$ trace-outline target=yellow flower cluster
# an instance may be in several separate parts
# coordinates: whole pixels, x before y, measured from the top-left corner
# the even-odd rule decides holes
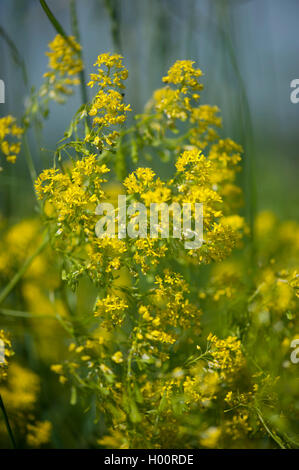
[[[61,298],[51,298],[48,293],[49,290],[53,291],[58,288],[61,283],[60,276],[56,265],[53,261],[52,254],[48,248],[36,256],[27,270],[18,286],[19,292],[25,304],[27,310],[33,314],[48,316],[53,316],[57,313],[64,315],[65,309]],[[42,243],[42,226],[38,219],[25,219],[20,222],[8,228],[5,220],[1,231],[0,252],[0,278],[3,283],[8,283],[12,276],[21,269],[27,258],[33,254],[38,246]],[[51,356],[57,354],[59,349],[58,340],[56,341],[56,353],[43,335],[42,339],[40,335],[43,331],[44,319],[42,323],[33,320],[32,330],[36,331],[36,342],[41,358],[44,354]],[[51,335],[53,331],[59,326],[52,322],[48,329],[49,337],[49,341],[52,342]],[[39,279],[43,279],[42,286]],[[51,266],[49,269],[49,262]]]
[[[123,65],[122,61],[123,57],[118,54],[111,54],[107,53],[99,56],[94,66],[97,67],[97,73],[92,73],[90,76],[91,79],[87,86],[93,87],[95,84],[99,88],[88,110],[88,114],[93,117],[93,123],[91,132],[86,136],[85,140],[91,143],[101,150],[106,144],[109,148],[114,146],[119,135],[118,130],[111,131],[111,127],[121,125],[125,122],[127,112],[131,110],[130,105],[126,105],[123,101],[123,95],[119,90],[124,89],[123,81],[127,79],[128,75],[128,71]]]
[[[73,36],[68,36],[66,40],[62,35],[58,34],[53,41],[49,43],[49,47],[50,51],[45,53],[49,58],[49,62],[48,66],[50,70],[43,75],[47,78],[49,88],[48,92],[51,98],[55,99],[57,101],[63,101],[61,97],[72,93],[71,86],[80,84],[80,82],[77,76],[83,69],[83,64],[80,56],[81,46],[78,44]],[[41,93],[42,94],[46,91],[42,88]]]
[[[81,390],[94,394],[97,411],[104,414],[109,434],[97,441],[102,446],[158,448],[168,446],[197,448],[248,444],[252,438],[270,443],[274,434],[268,431],[280,420],[279,413],[288,414],[287,404],[278,402],[279,391],[290,381],[295,390],[296,374],[287,357],[290,342],[298,330],[296,311],[298,303],[298,224],[287,222],[280,225],[269,213],[257,218],[255,229],[259,270],[248,264],[247,252],[233,253],[233,249],[242,247],[242,235],[248,233],[245,221],[237,212],[242,204],[242,193],[236,182],[243,149],[229,138],[220,138],[218,133],[221,123],[218,107],[198,104],[201,72],[192,61],[177,61],[163,80],[166,87],[156,93],[143,114],[137,116],[134,124],[123,132],[121,128],[129,108],[123,103],[122,88],[127,75],[120,55],[103,54],[99,56],[89,86],[98,89],[95,98],[72,122],[71,127],[88,115],[93,118],[93,127],[84,131],[76,128],[76,141],[67,143],[67,152],[71,152],[71,162],[66,164],[60,159],[61,169],[45,170],[36,182],[37,194],[41,200],[53,245],[63,261],[62,277],[78,294],[78,311],[59,319],[71,338],[66,360],[53,364],[52,371],[58,375],[60,383],[72,387],[71,402],[75,403]],[[128,202],[143,202],[149,213],[150,203],[203,203],[204,219],[204,241],[201,247],[191,250],[184,249],[185,233],[181,239],[169,238],[96,238],[96,205],[102,202],[115,202],[118,194],[126,192]],[[109,193],[106,179],[111,180],[119,163],[124,164],[131,154],[133,170]],[[171,177],[165,181],[157,176],[156,161],[159,157],[173,169]],[[271,358],[267,357],[267,346],[274,343]],[[82,300],[84,289],[88,290],[88,301]],[[136,215],[130,215],[130,223],[134,223]],[[277,379],[277,370],[282,371],[281,379]],[[273,332],[271,341],[265,331]],[[152,158],[154,170],[148,166]],[[211,269],[202,265],[212,263]]]
[[[204,430],[201,434],[200,444],[205,448],[218,448],[219,438],[220,440],[221,434],[221,428],[215,426],[211,426]]]
[[[185,121],[188,117],[192,109],[192,100],[197,102],[200,97],[199,92],[203,87],[199,80],[202,74],[201,69],[194,69],[194,62],[189,60],[176,61],[176,62],[169,70],[167,76],[163,77],[163,81],[169,85],[174,85],[174,88],[170,86],[156,91],[154,95],[155,106],[158,111],[163,113],[170,120],[179,119]]]
[[[89,261],[87,265],[87,269],[90,277],[95,281],[99,281],[100,282],[103,275],[103,271],[107,273],[112,273],[121,269],[122,267],[124,254],[127,252],[127,247],[125,242],[116,238],[104,237],[100,239],[96,238],[91,240],[86,247]]]
[[[33,411],[36,400],[40,391],[40,379],[34,372],[21,366],[14,361],[9,368],[8,381],[0,389],[0,391],[4,401],[9,408],[24,412],[29,410]]]
[[[221,183],[226,185],[227,175],[227,164],[224,173],[219,167],[215,157],[212,159],[205,157],[196,147],[181,153],[176,162],[177,172],[172,180],[165,182],[161,181],[150,168],[139,168],[125,179],[124,186],[129,194],[134,196],[133,201],[142,202],[148,207],[153,203],[167,202],[170,206],[172,202],[178,202],[182,208],[184,203],[194,203],[199,202],[203,203],[204,243],[201,248],[189,251],[188,256],[194,262],[201,262],[208,263],[212,261],[221,261],[229,255],[240,239],[246,228],[243,218],[236,214],[232,214],[228,202],[220,193]],[[160,245],[166,251],[171,240],[162,239]],[[143,240],[134,244],[137,249],[140,243],[145,247],[147,242]],[[175,249],[182,247],[182,243],[177,243]],[[232,215],[224,216],[225,212]],[[184,248],[180,254],[185,253]],[[220,159],[224,159],[222,153]],[[145,270],[144,263],[141,264]]]
[[[0,330],[0,359],[1,357],[0,364],[0,383],[7,377],[7,373],[8,359],[12,356],[13,352],[12,351],[11,342],[4,330]]]
[[[0,119],[0,149],[8,162],[15,163],[17,156],[20,152],[21,146],[20,140],[24,130],[16,124],[16,120],[12,115],[8,115]]]
[[[198,80],[202,75],[202,71],[199,69],[195,69],[194,66],[195,62],[188,60],[177,60],[174,65],[170,67],[169,71],[167,76],[163,77],[163,82],[176,85],[182,87],[182,93],[188,93],[189,89],[194,90],[201,90],[203,86]]]
[[[146,338],[150,340],[157,341],[164,343],[172,344],[177,340],[173,336],[160,330],[149,330],[147,334],[146,333]]]
[[[33,424],[28,424],[27,429],[28,432],[27,437],[27,442],[29,446],[36,448],[48,443],[51,439],[52,423],[48,421],[37,421]]]
[[[116,351],[118,352],[115,352],[111,358],[114,362],[118,364],[122,363],[124,359],[123,360],[123,355],[121,351]]]
[[[211,364],[213,368],[220,370],[220,375],[224,380],[228,380],[241,370],[241,368],[245,366],[245,359],[241,349],[241,343],[238,338],[233,336],[229,336],[225,339],[220,339],[210,333],[207,339],[211,346],[211,350],[210,352],[213,359]]]
[[[97,155],[91,154],[75,162],[72,169],[65,174],[55,169],[44,170],[38,178],[35,185],[36,191],[39,198],[47,203],[46,209],[50,218],[56,217],[56,226],[59,231],[59,235],[61,239],[65,239],[66,233],[66,229],[72,234],[80,235],[81,232],[86,235],[93,233],[96,221],[95,216],[95,208],[103,196],[102,184],[106,181],[103,177],[109,170],[106,165],[101,163]]]
[[[167,251],[167,247],[165,244],[161,243],[159,239],[153,239],[149,237],[145,238],[137,238],[134,244],[131,239],[129,242],[133,248],[134,253],[133,258],[137,265],[139,265],[141,269],[144,274],[149,270],[150,266],[156,266],[160,263],[158,262],[165,257]]]
[[[53,100],[60,104],[64,104],[68,96],[73,94],[75,86],[80,84],[79,74],[83,71],[83,63],[81,57],[81,45],[79,45],[73,36],[69,36],[65,37],[59,34],[48,44],[49,49],[46,53],[48,59],[48,70],[44,75],[44,80],[41,86],[37,90],[32,87],[30,94],[27,98],[26,103],[26,108],[23,121],[25,126],[28,127],[34,124],[40,127],[44,126],[44,121],[49,115],[50,110],[49,103]]]
[[[211,400],[216,399],[216,393],[219,387],[219,375],[215,372],[207,371],[203,366],[199,365],[192,369],[191,372],[192,375],[187,375],[183,383],[184,394],[185,393],[187,397],[186,404],[198,403],[202,406],[206,407],[210,405]]]
[[[28,219],[14,225],[1,233],[0,250],[0,273],[1,277],[10,277],[25,260],[26,256],[35,248],[38,241],[40,226],[39,221],[32,219]],[[27,275],[33,274],[34,272],[38,275],[40,272],[41,264],[39,263],[40,259],[37,259],[30,269]]]
[[[244,225],[243,219],[234,213],[230,205],[231,195],[235,190],[234,179],[240,157],[241,148],[228,139],[221,141],[211,128],[221,124],[217,108],[205,106],[198,108],[193,106],[199,98],[201,72],[189,61],[180,61],[171,68],[164,81],[168,85],[161,93],[161,100],[156,100],[153,115],[145,114],[138,118],[134,131],[142,152],[138,134],[150,146],[158,146],[159,139],[174,155],[175,172],[173,178],[165,182],[158,178],[152,168],[140,166],[125,178],[123,186],[131,202],[143,202],[148,208],[152,202],[204,203],[205,242],[202,247],[187,254],[181,240],[153,238],[122,239],[110,238],[97,239],[94,233],[96,204],[107,199],[107,193],[103,191],[103,174],[108,173],[109,147],[103,158],[87,151],[81,160],[75,160],[62,171],[46,169],[36,182],[37,193],[44,202],[44,211],[55,239],[56,248],[66,257],[69,271],[63,276],[73,286],[85,273],[101,290],[95,303],[93,318],[89,320],[94,327],[88,339],[77,339],[70,347],[71,358],[63,364],[55,364],[52,368],[62,384],[79,377],[81,387],[93,387],[94,380],[100,384],[100,393],[106,403],[109,396],[111,409],[116,409],[125,433],[129,422],[139,423],[141,418],[136,404],[128,404],[121,373],[126,372],[129,390],[135,379],[143,394],[147,408],[152,410],[154,402],[161,411],[164,423],[156,436],[153,430],[155,419],[148,418],[149,439],[159,439],[163,443],[163,429],[168,431],[177,421],[171,411],[173,407],[210,406],[217,394],[219,381],[225,372],[228,376],[235,358],[240,359],[234,341],[225,347],[213,348],[213,355],[218,351],[218,361],[222,360],[220,370],[216,366],[216,356],[210,362],[215,369],[208,371],[201,363],[187,371],[174,372],[175,376],[163,383],[151,377],[150,367],[159,374],[163,364],[167,364],[174,349],[181,358],[181,352],[190,331],[190,348],[194,342],[191,337],[200,334],[200,319],[202,312],[191,286],[177,269],[160,270],[163,262],[170,263],[173,256],[182,264],[191,261],[194,265],[221,259],[227,256],[240,238]],[[95,145],[101,153],[106,143],[110,147],[110,127],[122,124],[129,108],[125,106],[120,91],[127,76],[120,56],[105,54],[97,57],[97,73],[91,75],[90,87],[98,86],[98,93],[86,111],[93,117],[93,126],[83,143]],[[188,121],[190,131],[180,141],[164,139],[167,128],[174,128],[175,119]],[[144,293],[140,282],[139,268],[151,284]],[[120,285],[119,276],[132,276],[136,284],[133,288],[130,282]],[[163,396],[167,396],[165,411],[159,402]],[[202,137],[207,145],[199,145],[197,141]],[[128,143],[124,142],[124,153],[128,148]],[[170,100],[162,99],[163,92]],[[133,398],[140,404],[141,397]],[[142,372],[139,378],[136,369]]]
[[[69,36],[67,41],[62,35],[57,35],[51,43],[49,43],[50,52],[46,52],[46,54],[49,58],[49,68],[56,72],[62,76],[67,75],[73,76],[78,74],[82,70],[83,66],[81,59],[78,56],[79,51],[81,50],[81,46],[78,44],[73,36]],[[46,76],[50,75],[48,73]]]
[[[104,318],[109,327],[109,321],[115,326],[121,324],[124,318],[124,313],[128,306],[125,300],[116,295],[112,295],[108,294],[107,296],[97,301],[95,311],[95,316]]]
[[[252,428],[249,423],[249,416],[247,412],[242,411],[238,411],[232,418],[231,420],[227,420],[223,431],[227,437],[230,436],[232,440],[239,440],[247,436],[252,430]]]
[[[141,194],[147,189],[153,187],[155,174],[152,169],[148,168],[138,168],[135,172],[131,173],[124,181],[124,185],[126,189],[128,194]]]
[[[93,87],[97,83],[101,88],[116,86],[120,88],[124,88],[122,81],[128,79],[128,71],[124,67],[122,62],[123,56],[116,54],[105,53],[98,56],[97,60],[94,64],[95,67],[97,67],[97,73],[90,74],[91,79],[87,86]],[[112,77],[110,74],[110,70],[114,70]],[[104,65],[107,69],[107,74],[103,68]]]
[[[159,316],[162,324],[168,324],[175,327],[179,325],[184,328],[190,327],[194,319],[195,325],[199,320],[201,313],[197,306],[192,304],[187,297],[190,292],[188,285],[182,276],[178,273],[173,272],[166,269],[163,276],[157,275],[155,279],[156,288],[155,289],[155,297],[160,307]]]
[[[78,109],[54,154],[54,168],[43,170],[35,185],[51,246],[37,255],[1,308],[5,330],[19,316],[15,350],[24,352],[40,372],[50,365],[63,387],[71,389],[70,403],[75,406],[80,394],[94,404],[98,418],[106,423],[92,429],[92,437],[99,431],[99,446],[123,448],[282,447],[295,447],[298,443],[298,372],[291,355],[293,340],[299,337],[298,303],[299,295],[299,225],[294,221],[280,222],[271,212],[262,212],[255,220],[250,249],[244,249],[248,227],[238,212],[242,204],[242,192],[237,183],[243,150],[235,141],[222,135],[222,122],[218,107],[200,103],[202,73],[191,60],[177,60],[163,78],[164,87],[156,91],[143,112],[124,129],[130,105],[125,103],[124,84],[129,75],[119,54],[99,54],[88,85],[95,93],[93,99]],[[149,216],[152,203],[165,203],[173,216],[172,204],[203,203],[204,241],[198,249],[186,250],[184,244],[191,229],[182,230],[181,237],[161,237],[163,226],[161,214],[157,238],[152,238],[148,229],[146,238],[97,238],[95,228],[98,221],[97,206],[102,202],[116,203],[118,194],[126,194],[128,203],[143,203]],[[39,123],[49,114],[49,100],[64,101],[82,77],[81,47],[72,36],[65,38],[59,35],[49,45],[49,63],[43,86],[37,91],[32,89],[23,121],[23,130],[11,115],[0,119],[0,149],[7,161],[14,162],[19,152],[22,133],[29,125]],[[43,381],[36,373],[9,359],[13,354],[10,341],[5,331],[0,329],[0,389],[13,429],[17,429],[23,445],[38,447],[46,445],[51,438],[52,424],[40,415],[37,407]],[[40,221],[26,219],[12,227],[0,218],[0,284],[7,285],[43,240]],[[127,222],[139,229],[138,213],[127,213]],[[84,418],[75,413],[80,427],[86,429]],[[115,208],[116,226],[120,223],[119,211]],[[57,405],[51,405],[57,425]],[[191,226],[195,225],[195,212],[191,210]],[[53,375],[46,379],[54,391]],[[1,421],[0,435],[7,433]],[[170,219],[169,234],[175,226]],[[33,349],[29,339],[34,338]],[[10,317],[6,326],[5,315]]]
[[[17,428],[19,436],[24,435],[28,444],[33,447],[38,447],[49,442],[51,435],[52,424],[48,421],[37,421],[35,418],[35,406],[39,397],[40,389],[40,379],[34,372],[12,361],[9,367],[6,383],[0,386],[0,393],[8,410],[10,418],[14,421]],[[2,433],[2,428],[0,428],[0,433]]]

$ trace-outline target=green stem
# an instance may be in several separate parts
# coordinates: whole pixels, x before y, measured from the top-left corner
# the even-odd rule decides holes
[[[205,358],[206,356],[210,356],[210,350],[207,350],[199,356],[193,359],[191,356],[190,360],[187,360],[186,362],[186,366],[188,367],[192,364],[200,360]]]
[[[79,28],[77,11],[76,0],[70,0],[71,27],[73,35],[74,35],[77,42],[79,45],[81,42]],[[88,98],[86,86],[85,71],[83,67],[79,74],[80,82],[81,96],[82,104],[84,105],[88,102]],[[82,61],[82,63],[84,63],[83,58],[82,49],[80,49],[79,54],[80,58]],[[90,124],[90,118],[88,115],[86,120],[89,127],[91,127]]]
[[[154,426],[153,432],[153,436],[156,436],[158,433],[158,427],[160,419],[160,414],[162,406],[163,401],[166,393],[164,389],[164,391],[162,395],[157,409],[157,413]]]
[[[256,411],[259,419],[261,423],[267,432],[273,440],[277,443],[280,448],[285,449],[287,449],[286,448],[283,442],[279,437],[279,436],[272,432],[265,421],[259,409],[257,408],[256,407]]]
[[[48,243],[48,238],[45,238],[43,241],[34,253],[30,256],[27,259],[23,265],[20,269],[14,276],[8,284],[2,291],[0,294],[0,306],[23,276],[31,264],[34,259],[42,252]]]
[[[20,67],[22,71],[23,79],[25,86],[27,89],[29,87],[27,71],[26,68],[25,63],[20,54],[15,44],[8,34],[7,33],[1,25],[0,28],[0,34],[6,42],[10,49],[12,54],[12,57],[16,64]]]
[[[3,414],[6,427],[11,443],[13,449],[17,449],[16,442],[11,428],[6,410],[2,399],[1,394],[0,395],[0,407],[2,411]]]
[[[82,60],[82,51],[76,49],[63,28],[52,12],[49,8],[45,0],[40,0],[40,3],[46,14],[48,18],[57,32],[57,33],[61,35],[79,57]],[[80,39],[75,1],[71,0],[70,6],[71,8],[71,14],[72,30],[77,42],[80,43]],[[81,93],[82,99],[82,103],[85,104],[88,102],[88,98],[86,89],[85,84],[85,73],[83,68],[79,75],[80,77]]]
[[[78,52],[71,41],[61,25],[55,17],[50,9],[47,4],[45,0],[40,0],[40,3],[48,18],[57,32],[59,34],[63,37],[72,49],[78,54]]]
[[[11,317],[18,318],[41,319],[45,319],[49,320],[58,321],[65,331],[73,337],[74,336],[74,332],[73,328],[69,326],[68,322],[62,318],[59,314],[54,315],[44,314],[37,314],[21,311],[16,310],[4,309],[0,308],[0,315],[3,315]]]
[[[33,186],[37,177],[37,173],[35,168],[32,156],[29,145],[28,140],[27,133],[25,133],[23,138],[24,148],[26,161],[30,174]]]
[[[54,319],[55,321],[55,317],[53,315],[45,314],[37,314],[23,311],[17,310],[6,309],[0,308],[0,314],[6,316],[14,317],[19,318],[24,318],[37,319],[35,318],[41,319],[39,318],[46,319]]]

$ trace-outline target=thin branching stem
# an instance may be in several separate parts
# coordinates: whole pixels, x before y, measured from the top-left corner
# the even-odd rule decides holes
[[[73,50],[78,54],[78,50],[74,47],[74,45],[59,22],[54,15],[48,6],[45,0],[40,0],[40,3],[48,18],[52,24],[57,33],[61,35]]]
[[[5,423],[6,427],[11,443],[13,449],[17,449],[17,447],[15,439],[9,421],[5,406],[1,396],[1,393],[0,395],[0,408],[1,408]]]
[[[76,0],[70,0],[70,4],[71,24],[72,32],[78,44],[81,44],[81,41],[78,20]],[[81,96],[82,104],[85,106],[88,101],[88,97],[86,85],[85,71],[83,67],[79,74],[80,82]],[[83,63],[83,58],[82,49],[80,49],[79,54],[80,58]],[[88,115],[86,119],[89,128],[90,126],[90,119]]]

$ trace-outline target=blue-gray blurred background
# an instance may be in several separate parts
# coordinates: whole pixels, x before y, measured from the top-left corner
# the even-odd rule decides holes
[[[224,134],[235,139],[245,146],[255,164],[254,175],[257,188],[257,209],[272,209],[283,218],[297,217],[297,190],[299,105],[290,102],[290,82],[299,76],[299,37],[298,30],[299,0],[77,0],[80,32],[87,72],[90,72],[98,54],[120,48],[130,73],[127,83],[126,99],[136,113],[140,112],[154,90],[161,86],[161,78],[176,59],[193,59],[204,72],[204,90],[201,103],[216,104],[221,108],[224,124]],[[47,64],[45,53],[48,44],[56,34],[38,0],[0,0],[0,25],[15,45],[26,66],[30,86],[40,87]],[[29,174],[21,155],[15,166],[9,165],[0,176],[0,209],[6,216],[17,220],[33,212],[34,204]],[[30,139],[36,165],[39,171],[52,161],[52,151],[68,125],[69,120],[80,104],[79,90],[66,106],[51,105],[52,112],[43,130],[42,153],[34,137]],[[5,40],[0,35],[0,77],[6,83],[6,104],[0,104],[0,117],[9,113],[19,117],[23,114],[26,92],[22,72]],[[70,28],[69,0],[49,0],[48,4],[69,34]],[[111,17],[108,6],[115,7],[115,16]]]

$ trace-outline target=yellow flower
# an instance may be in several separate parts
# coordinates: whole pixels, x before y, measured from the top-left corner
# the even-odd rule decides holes
[[[200,163],[203,159],[204,161],[204,156],[202,155],[201,157],[201,152],[196,149],[192,149],[192,150],[185,151],[178,159],[176,163],[176,167],[179,172],[184,172],[186,168],[186,166],[192,164],[193,167],[194,165]]]
[[[21,143],[19,142],[24,131],[22,128],[16,125],[16,120],[12,115],[8,115],[0,119],[0,150],[5,157],[8,162],[15,163],[17,156],[21,149]]]
[[[190,87],[195,90],[202,90],[202,85],[198,82],[198,78],[202,76],[202,71],[199,69],[194,69],[193,65],[196,62],[189,60],[178,60],[169,70],[167,76],[163,77],[163,82],[182,86],[184,92],[186,87]]]
[[[119,364],[123,362],[123,355],[121,351],[117,351],[117,352],[113,354],[112,359],[115,363]]]
[[[7,372],[8,360],[13,354],[11,346],[11,342],[8,337],[4,330],[0,330],[0,384],[7,376]]]
[[[229,380],[244,367],[246,363],[241,347],[241,342],[237,337],[233,336],[229,336],[225,339],[220,339],[211,333],[210,333],[207,339],[208,343],[210,343],[210,353],[213,359],[211,363],[212,367],[220,371],[220,376],[224,378]]]
[[[62,36],[58,34],[54,39],[49,45],[50,52],[46,52],[46,54],[49,58],[49,67],[53,72],[49,72],[44,75],[47,76],[53,77],[53,73],[57,73],[61,77],[77,75],[83,68],[83,64],[79,54],[82,47],[78,44],[73,36],[68,36],[68,41]]]
[[[56,373],[58,374],[62,374],[63,372],[63,368],[61,364],[53,364],[55,365],[51,365],[51,370]]]
[[[125,300],[118,296],[113,294],[108,294],[107,296],[97,301],[95,311],[94,313],[96,317],[100,317],[105,318],[106,321],[110,321],[113,325],[117,325],[121,324],[124,318],[125,310],[129,307]]]
[[[169,70],[167,76],[163,77],[163,82],[167,83],[168,86],[154,93],[154,100],[156,110],[166,116],[170,120],[178,119],[184,121],[192,114],[192,101],[197,101],[200,97],[198,91],[203,90],[203,85],[198,81],[202,74],[201,70],[193,68],[194,62],[189,60],[180,60],[175,62],[173,66]],[[169,84],[175,87],[174,89]]]
[[[146,335],[147,338],[151,340],[156,341],[163,343],[167,343],[171,344],[175,343],[176,339],[176,338],[169,334],[164,332],[165,331],[154,330],[150,330]]]
[[[113,374],[113,373],[110,368],[105,365],[106,364],[101,364],[100,367],[101,371],[105,374],[109,374],[109,375]]]
[[[65,103],[65,97],[73,93],[73,86],[80,84],[79,74],[83,69],[83,63],[81,59],[81,46],[78,44],[73,36],[69,36],[66,38],[58,34],[53,41],[49,43],[49,47],[50,51],[45,53],[49,57],[48,68],[50,70],[43,75],[47,79],[40,89],[38,95],[40,99],[40,107],[43,114],[48,112],[48,100],[52,99],[59,103]]]
[[[27,442],[29,446],[34,447],[39,447],[49,442],[51,438],[52,425],[53,424],[48,421],[38,421],[33,424],[28,424],[27,427],[28,434],[27,437]]]
[[[213,426],[211,426],[202,433],[201,434],[201,438],[200,442],[202,446],[210,448],[214,448],[216,447],[218,442],[221,435],[221,428]]]
[[[99,88],[89,107],[88,114],[93,117],[93,126],[92,131],[87,134],[85,140],[91,143],[98,148],[105,147],[105,143],[110,147],[115,147],[119,134],[116,130],[111,130],[111,127],[122,125],[126,119],[127,112],[132,110],[130,105],[123,102],[123,94],[119,91],[125,88],[123,82],[128,76],[128,72],[122,62],[123,58],[122,55],[106,53],[99,56],[94,66],[97,67],[97,72],[90,75],[91,80],[88,84],[92,89],[96,84]]]
[[[137,193],[141,194],[147,189],[152,187],[154,179],[155,174],[152,169],[148,168],[138,168],[135,172],[129,175],[125,180],[123,184],[127,190],[128,194],[132,194]]]
[[[39,394],[40,388],[40,378],[32,371],[23,367],[18,364],[13,362],[9,368],[9,373],[5,385],[0,387],[0,392],[7,406],[19,411],[28,411],[33,410],[34,406]]]

